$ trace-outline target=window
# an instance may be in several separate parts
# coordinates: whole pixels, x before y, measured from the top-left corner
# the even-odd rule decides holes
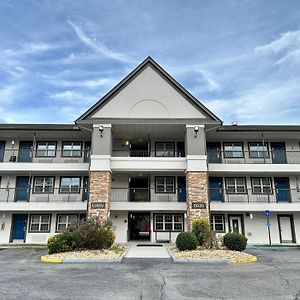
[[[51,216],[49,215],[31,215],[30,220],[30,232],[50,232]]]
[[[225,232],[225,228],[224,215],[211,215],[211,227],[214,232]]]
[[[174,157],[175,155],[175,143],[173,142],[156,142],[155,145],[155,156],[158,157]]]
[[[55,157],[56,155],[56,142],[37,142],[36,156],[39,157]]]
[[[81,157],[82,153],[82,143],[80,142],[63,142],[62,147],[62,156],[65,157]]]
[[[252,158],[267,158],[269,157],[268,146],[267,144],[252,142],[254,143],[249,143],[249,157]]]
[[[243,152],[243,144],[241,143],[224,143],[224,157],[227,158],[242,158],[244,157]]]
[[[53,193],[54,191],[54,177],[35,177],[34,180],[34,193]]]
[[[270,194],[272,191],[271,178],[262,177],[260,178],[252,178],[252,190],[253,194]]]
[[[5,151],[5,141],[0,141],[0,162],[3,162]]]
[[[175,177],[170,176],[167,176],[163,177],[155,177],[155,193],[175,193]]]
[[[231,194],[234,193],[246,193],[246,182],[245,178],[241,177],[239,178],[225,178],[226,186],[226,192]]]
[[[77,223],[78,219],[78,215],[58,215],[57,218],[56,230],[57,232],[61,232],[67,229],[70,225],[75,224]]]
[[[155,214],[154,216],[154,220],[155,230],[153,231],[183,231],[184,228],[183,223],[183,219],[184,221],[183,215],[179,214]]]
[[[63,193],[80,193],[80,189],[81,179],[80,177],[61,177],[60,184],[60,192]]]

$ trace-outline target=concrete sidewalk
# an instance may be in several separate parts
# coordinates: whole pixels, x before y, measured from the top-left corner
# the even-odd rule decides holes
[[[168,259],[172,260],[167,250],[165,245],[161,244],[152,244],[138,243],[134,243],[136,244],[131,244],[129,249],[124,258],[149,258],[164,259]]]

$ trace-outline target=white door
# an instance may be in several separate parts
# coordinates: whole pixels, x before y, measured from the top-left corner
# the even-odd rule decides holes
[[[236,232],[242,234],[242,224],[241,217],[239,216],[230,216],[230,226],[231,232]]]
[[[279,219],[279,227],[281,238],[281,243],[292,243],[293,241],[292,227],[291,220],[290,216],[280,216]]]

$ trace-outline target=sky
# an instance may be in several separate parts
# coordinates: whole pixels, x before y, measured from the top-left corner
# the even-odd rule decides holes
[[[222,0],[152,0],[103,1],[99,0],[0,0],[0,123],[71,123],[112,88],[149,55],[208,108],[227,124],[300,124],[300,0]]]

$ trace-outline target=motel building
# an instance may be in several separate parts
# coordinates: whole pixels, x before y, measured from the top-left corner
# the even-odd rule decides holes
[[[269,244],[269,228],[272,244],[299,243],[300,239],[300,126],[226,125],[183,87],[149,56],[114,88],[73,123],[68,125],[24,124],[0,124],[0,243],[46,243],[49,237],[63,231],[72,223],[88,217],[95,217],[102,221],[111,218],[116,232],[116,242],[147,240],[151,242],[174,241],[179,232],[189,230],[194,219],[205,218],[210,220],[213,231],[219,234],[233,231],[246,235],[250,244]],[[265,216],[265,210],[270,212],[269,218]]]

